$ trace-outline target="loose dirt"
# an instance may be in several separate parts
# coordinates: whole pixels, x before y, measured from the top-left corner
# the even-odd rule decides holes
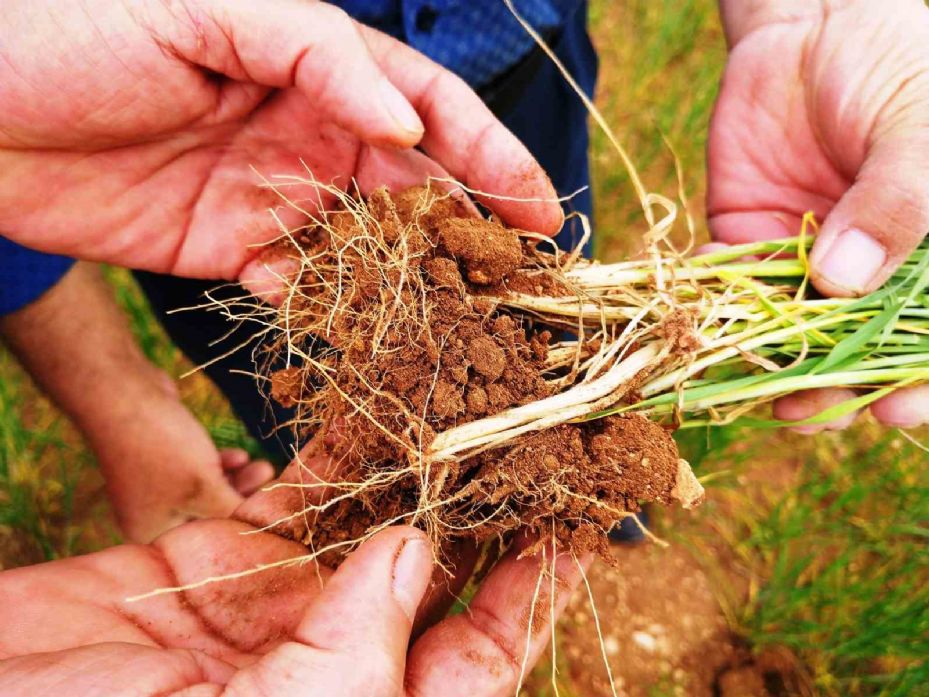
[[[695,697],[771,697],[781,693],[782,677],[763,658],[755,657],[729,627],[709,577],[684,546],[677,545],[664,549],[655,545],[613,546],[617,567],[600,564],[590,571],[589,578],[603,634],[602,648],[596,632],[591,605],[585,592],[574,595],[559,629],[558,642],[566,659],[562,685],[572,694],[606,697],[612,694],[603,660],[604,651],[611,668],[617,693],[625,697],[645,697],[656,694]],[[546,681],[543,668],[527,687],[526,695],[541,692]]]

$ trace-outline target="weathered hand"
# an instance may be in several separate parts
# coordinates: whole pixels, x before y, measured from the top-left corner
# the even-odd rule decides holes
[[[797,235],[803,213],[813,211],[824,224],[811,253],[811,280],[820,291],[831,296],[860,295],[879,287],[929,232],[929,186],[925,180],[929,155],[929,10],[921,0],[893,0],[882,4],[861,0],[720,1],[731,52],[710,132],[708,213],[715,238],[732,243]],[[901,390],[871,405],[872,412],[887,425],[910,427],[929,421],[929,385]],[[851,395],[849,391],[820,391],[783,399],[774,410],[780,418],[799,421]]]
[[[170,531],[148,546],[125,545],[91,555],[0,573],[0,596],[12,611],[0,628],[0,691],[5,695],[42,695],[56,693],[66,683],[68,695],[121,694],[366,695],[512,695],[520,675],[541,561],[537,558],[517,559],[518,549],[507,554],[485,580],[466,611],[429,628],[407,651],[414,617],[431,579],[432,550],[421,532],[407,527],[389,528],[367,541],[334,572],[314,564],[292,565],[133,602],[125,600],[134,595],[305,555],[307,548],[238,520],[192,522]],[[550,588],[555,588],[554,610],[559,613],[582,576],[576,561],[561,554],[555,566],[556,577],[534,614],[527,666],[532,666],[549,640]],[[258,493],[236,515],[267,523],[293,510],[293,487]],[[303,467],[323,471],[329,465],[320,458],[308,458]],[[291,467],[289,477],[296,480],[300,467]]]
[[[60,2],[10,0],[0,10],[0,232],[37,249],[169,273],[210,278],[239,278],[258,251],[252,246],[279,234],[266,208],[281,203],[271,191],[259,189],[256,175],[307,174],[302,162],[320,182],[351,186],[353,176],[363,191],[382,184],[405,186],[448,172],[474,188],[505,196],[553,198],[555,194],[541,167],[461,80],[403,44],[357,23],[331,4],[309,0],[157,0]],[[495,200],[487,203],[513,225],[553,233],[562,221],[558,203],[534,204]],[[286,194],[309,211],[329,201],[310,186],[287,186]],[[294,208],[280,208],[285,225],[297,225],[306,218]]]

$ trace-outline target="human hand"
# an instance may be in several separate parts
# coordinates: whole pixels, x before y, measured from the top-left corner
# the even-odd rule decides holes
[[[127,388],[124,393],[114,394],[105,412],[82,419],[81,424],[103,472],[112,509],[126,542],[147,543],[168,530],[193,519],[227,517],[275,476],[271,462],[262,459],[252,460],[245,450],[238,448],[217,448],[206,429],[182,401],[175,381],[168,375],[146,364],[153,374],[149,380],[131,372],[121,376]],[[119,418],[117,400],[126,404],[126,417]],[[120,426],[117,430],[112,428],[114,409]]]
[[[472,188],[513,197],[555,199],[548,177],[521,143],[498,122],[465,83],[415,51],[355,21],[330,4],[308,0],[204,0],[68,3],[14,0],[0,7],[4,39],[0,44],[0,228],[7,237],[37,249],[179,275],[246,280],[263,275],[254,245],[275,238],[280,232],[265,208],[277,205],[283,224],[294,228],[307,220],[302,211],[281,205],[275,193],[258,187],[251,166],[263,175],[306,173],[301,160],[318,181],[348,187],[354,178],[364,192],[382,184],[403,187],[450,173]],[[488,199],[486,203],[512,225],[553,234],[563,221],[560,205]],[[285,194],[308,212],[333,201],[310,185],[286,186]]]
[[[929,191],[924,174],[929,150],[929,11],[921,0],[896,0],[881,4],[860,0],[783,1],[760,0],[720,0],[731,53],[710,131],[708,211],[710,229],[717,240],[735,243],[797,235],[803,213],[813,211],[823,224],[810,256],[811,280],[818,290],[829,296],[857,296],[879,288],[929,231]],[[901,389],[873,403],[871,413],[888,426],[913,427],[929,421],[929,385]],[[777,418],[800,421],[855,395],[849,390],[817,390],[784,398],[774,406]],[[846,426],[854,416],[829,424],[799,427],[808,432]]]
[[[534,614],[531,635],[527,624],[543,562],[538,556],[518,559],[519,547],[510,551],[486,578],[465,613],[448,618],[425,632],[407,652],[413,620],[431,579],[432,551],[422,532],[406,527],[387,528],[367,541],[334,572],[313,563],[283,564],[307,554],[306,547],[237,520],[188,522],[147,546],[122,545],[96,554],[0,573],[0,595],[17,612],[0,627],[0,685],[4,694],[47,695],[67,682],[69,694],[84,695],[130,690],[140,693],[228,694],[301,694],[307,691],[326,695],[391,694],[493,695],[514,693],[525,658],[531,668],[550,639],[550,618],[560,613],[581,578],[581,566],[569,555],[559,555],[554,566],[553,595]],[[253,568],[259,564],[279,564],[265,571],[132,602],[127,597]],[[281,517],[279,493],[290,494],[295,490],[282,487],[252,498],[246,518]],[[303,466],[319,468],[324,464],[309,457]]]

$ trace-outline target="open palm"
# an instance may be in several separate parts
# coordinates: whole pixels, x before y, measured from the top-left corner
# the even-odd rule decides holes
[[[21,243],[45,250],[175,274],[216,278],[237,278],[258,252],[252,245],[274,238],[278,229],[265,209],[280,202],[272,192],[257,187],[257,175],[306,174],[304,164],[319,181],[347,186],[406,185],[448,172],[477,189],[512,196],[554,198],[554,191],[538,164],[463,82],[405,45],[356,23],[332,5],[304,0],[208,0],[62,3],[16,0],[0,8],[5,37],[0,56],[0,231]],[[562,221],[557,202],[542,206],[498,201],[492,205],[508,222],[550,234]],[[328,204],[311,186],[286,191],[311,211],[316,203]],[[291,207],[279,211],[286,225],[300,225],[304,216]]]
[[[522,672],[524,655],[530,667],[549,641],[549,602],[536,613],[527,652],[527,619],[533,611],[542,560],[537,557],[519,558],[519,545],[494,567],[469,605],[469,611],[437,623],[409,646],[411,631],[418,633],[447,595],[446,576],[432,574],[432,551],[422,532],[406,527],[389,528],[368,540],[334,572],[313,563],[283,565],[254,574],[131,602],[133,596],[306,556],[308,548],[244,521],[267,524],[292,512],[304,494],[293,488],[280,488],[255,494],[231,520],[198,521],[180,526],[149,545],[123,545],[96,554],[0,573],[0,594],[14,613],[0,627],[0,688],[4,695],[51,695],[66,683],[68,695],[125,694],[227,694],[422,695],[512,695]],[[554,568],[556,595],[551,613],[560,613],[581,577],[581,566],[568,555],[560,555]],[[291,465],[283,481],[296,481],[302,467],[322,474],[330,465],[326,459],[308,457],[302,465]]]
[[[823,224],[811,254],[811,278],[817,289],[830,296],[852,296],[869,292],[881,285],[929,232],[929,187],[926,182],[929,140],[929,11],[921,0],[895,0],[889,3],[828,1],[813,3],[722,3],[732,49],[710,132],[708,212],[711,231],[718,240],[733,243],[797,235],[804,212],[813,211]],[[912,426],[929,419],[929,389],[918,387],[897,392],[872,406],[876,415],[889,425]],[[782,402],[777,410],[783,419],[801,419],[852,395],[847,391],[822,391]],[[752,16],[749,6],[768,8]]]

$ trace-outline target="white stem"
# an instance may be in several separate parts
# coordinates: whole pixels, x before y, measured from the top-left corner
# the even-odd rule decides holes
[[[645,346],[615,364],[605,373],[597,379],[577,385],[565,391],[540,400],[507,410],[496,415],[449,429],[437,435],[430,447],[430,458],[434,460],[447,459],[460,452],[484,445],[499,439],[504,431],[522,433],[563,423],[596,410],[590,406],[612,394],[643,370],[653,365],[662,350],[662,344],[656,342]]]

